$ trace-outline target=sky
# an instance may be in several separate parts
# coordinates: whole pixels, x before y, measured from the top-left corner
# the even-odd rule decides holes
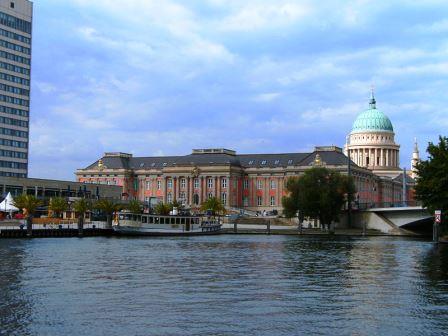
[[[436,142],[439,135],[447,135],[448,119],[448,2],[432,0],[360,1],[224,0],[125,0],[34,0],[30,143],[30,177],[75,180],[74,171],[92,164],[106,152],[124,152],[139,156],[186,155],[194,148],[229,148],[241,153],[271,153],[312,151],[315,146],[334,145],[343,146],[356,116],[368,107],[371,86],[375,88],[377,107],[391,119],[401,151],[401,166],[409,168],[414,139],[417,138],[422,156],[429,141]]]

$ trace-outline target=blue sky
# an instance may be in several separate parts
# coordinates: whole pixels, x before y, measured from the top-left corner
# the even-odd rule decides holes
[[[367,108],[371,84],[375,86],[377,107],[389,116],[395,128],[396,140],[401,146],[401,165],[409,167],[414,137],[418,138],[422,153],[428,141],[437,141],[439,134],[447,134],[448,120],[448,1],[379,1],[205,0],[201,1],[125,0],[34,0],[31,139],[30,146],[30,177],[74,179],[73,172],[90,164],[107,151],[123,151],[139,156],[189,154],[192,148],[224,147],[247,153],[310,151],[316,145],[343,145],[356,115]]]

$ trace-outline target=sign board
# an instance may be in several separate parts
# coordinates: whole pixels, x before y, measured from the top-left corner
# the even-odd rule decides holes
[[[441,223],[441,210],[436,210],[435,213],[435,223]]]

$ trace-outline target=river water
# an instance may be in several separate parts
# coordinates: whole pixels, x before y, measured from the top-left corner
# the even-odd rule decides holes
[[[0,335],[230,335],[448,335],[448,245],[437,246],[425,241],[389,238],[341,239],[326,239],[306,237],[251,235],[223,235],[206,237],[158,238],[71,238],[20,240],[0,240]]]

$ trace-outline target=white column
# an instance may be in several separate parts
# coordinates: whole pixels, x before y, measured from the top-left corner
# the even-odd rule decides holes
[[[380,152],[380,166],[384,166],[384,160],[383,149],[381,149]]]

